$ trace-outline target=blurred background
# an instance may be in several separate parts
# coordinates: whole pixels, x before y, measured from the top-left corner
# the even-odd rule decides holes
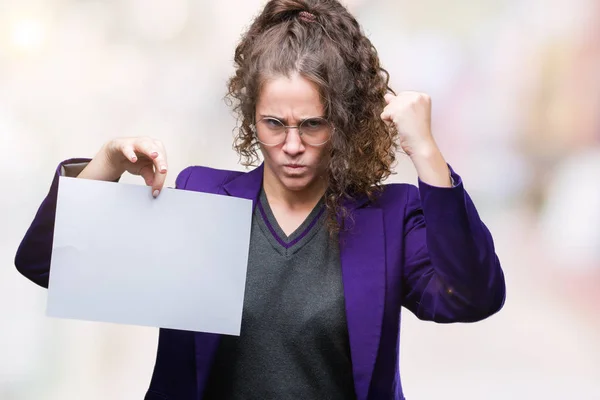
[[[432,96],[434,108],[434,133],[448,161],[461,175],[483,218],[492,231],[507,278],[508,294],[504,310],[483,323],[444,326],[419,321],[406,311],[404,315],[401,369],[407,399],[600,399],[600,0],[346,0],[379,51],[383,64],[390,71],[394,90],[423,90]],[[163,140],[169,153],[171,172],[167,184],[172,187],[177,172],[190,164],[242,170],[231,147],[235,119],[223,101],[236,41],[265,1],[255,0],[0,0],[0,167],[3,172],[0,201],[0,400],[143,399],[154,363],[157,329],[45,318],[46,292],[18,274],[13,263],[14,254],[51,182],[56,164],[69,157],[92,157],[104,142],[116,136],[147,135]],[[391,181],[416,182],[415,172],[409,160],[401,159]],[[141,184],[135,177],[124,180]]]

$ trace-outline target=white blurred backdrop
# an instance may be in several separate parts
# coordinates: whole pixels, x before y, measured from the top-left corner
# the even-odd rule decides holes
[[[600,399],[600,2],[596,0],[356,0],[346,1],[378,49],[384,65],[391,73],[393,89],[426,91],[434,98],[434,132],[448,161],[460,173],[494,235],[507,278],[507,300],[503,311],[488,320],[472,325],[438,325],[418,321],[405,311],[401,361],[404,388],[408,399]],[[235,119],[223,101],[235,45],[244,29],[265,2],[261,0],[0,0],[0,167],[3,174],[0,189],[0,400],[141,399],[148,385],[155,357],[157,329],[45,318],[45,291],[20,276],[12,264],[15,251],[49,186],[57,163],[69,157],[92,157],[104,142],[115,136],[150,135],[166,143],[171,167],[167,185],[172,186],[177,172],[191,163],[241,170],[231,146]],[[400,160],[393,181],[415,182],[415,172],[407,159]],[[142,184],[137,178],[126,177],[124,181]]]

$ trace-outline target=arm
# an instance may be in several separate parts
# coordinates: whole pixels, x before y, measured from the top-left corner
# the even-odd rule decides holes
[[[20,273],[33,282],[44,288],[48,288],[55,220],[59,181],[59,176],[76,177],[81,177],[81,173],[90,163],[91,159],[70,159],[59,164],[57,168],[49,191],[38,210],[30,226],[20,244],[15,257],[15,266]],[[176,188],[183,188],[191,172],[188,167],[178,175],[176,181]]]
[[[76,176],[82,168],[79,166],[84,166],[91,160],[87,159],[72,159],[61,163],[54,173],[54,177],[49,191],[38,210],[17,251],[15,259],[15,266],[20,273],[35,283],[43,287],[47,288],[48,284],[52,247],[59,178],[61,176]]]
[[[428,95],[416,92],[403,92],[396,96],[389,94],[385,95],[386,106],[381,116],[384,121],[396,126],[400,146],[411,159],[419,175],[419,190],[408,191],[407,205],[404,217],[405,234],[403,282],[404,286],[404,305],[421,319],[442,322],[471,322],[483,319],[498,311],[503,305],[505,297],[505,281],[490,233],[481,220],[458,175],[451,171],[438,148],[431,131],[431,100]]]
[[[59,182],[59,176],[67,176],[88,179],[108,181],[118,181],[123,173],[127,171],[133,174],[142,176],[148,186],[152,186],[154,197],[158,195],[163,186],[167,171],[166,152],[161,142],[150,138],[119,138],[110,141],[103,146],[98,154],[92,159],[71,159],[60,164],[56,171],[49,191],[24,237],[17,251],[15,258],[15,266],[20,273],[35,283],[43,287],[48,287]]]
[[[443,323],[458,322],[474,322],[488,317],[501,309],[505,299],[505,279],[494,246],[491,234],[480,218],[474,205],[464,188],[460,177],[451,170],[451,175],[454,187],[440,187],[430,185],[419,179],[419,190],[414,188],[408,192],[407,205],[404,218],[405,232],[405,246],[403,280],[404,284],[404,306],[410,310],[419,318]]]

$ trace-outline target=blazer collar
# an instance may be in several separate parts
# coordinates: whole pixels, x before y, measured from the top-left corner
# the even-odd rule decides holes
[[[264,169],[264,163],[261,163],[258,167],[246,173],[242,173],[223,185],[223,189],[225,193],[231,196],[243,198],[251,200],[255,203],[258,198],[263,183]],[[345,198],[342,203],[347,209],[350,212],[361,207],[367,203],[368,199],[366,195],[362,195],[355,198]]]
[[[260,166],[246,173],[241,174],[223,185],[223,189],[225,193],[231,196],[248,199],[256,202],[262,186],[264,170],[264,164],[261,164]]]

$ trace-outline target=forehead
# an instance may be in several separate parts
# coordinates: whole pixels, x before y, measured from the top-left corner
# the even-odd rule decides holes
[[[284,118],[303,118],[315,116],[322,116],[324,112],[324,108],[321,99],[318,88],[315,84],[298,74],[294,74],[288,77],[284,76],[280,76],[267,80],[262,87],[257,106],[257,114],[277,116]]]

